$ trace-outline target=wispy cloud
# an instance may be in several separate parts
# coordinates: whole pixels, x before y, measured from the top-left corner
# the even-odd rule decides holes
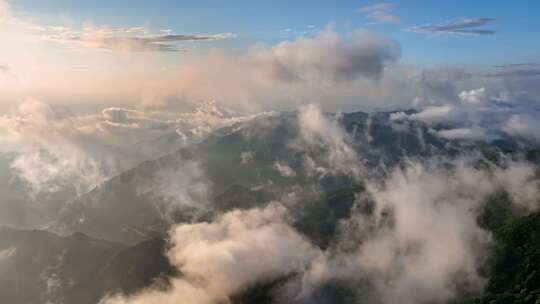
[[[387,3],[380,3],[371,5],[363,6],[358,10],[361,12],[367,14],[366,19],[372,22],[379,23],[397,23],[401,22],[401,18],[397,15],[387,12],[397,7],[396,3],[385,2]]]
[[[495,65],[492,67],[497,68],[510,68],[529,67],[536,67],[540,68],[540,63],[530,62],[521,62],[517,63],[513,63],[500,65]]]
[[[237,35],[230,33],[223,33],[212,35],[172,34],[167,31],[165,35],[161,34],[153,34],[141,27],[121,28],[86,28],[81,31],[73,30],[69,28],[61,27],[52,28],[50,27],[40,30],[51,34],[45,36],[45,39],[56,42],[72,44],[79,44],[84,46],[105,49],[115,51],[152,52],[152,51],[165,52],[176,52],[185,50],[186,49],[175,44],[176,42],[189,41],[203,41],[220,40],[233,38]]]
[[[496,65],[492,67],[497,70],[483,74],[483,76],[490,77],[527,77],[540,76],[540,64],[532,62],[523,62],[521,63],[515,63],[500,65]]]
[[[473,18],[471,19],[464,19],[444,24],[432,25],[434,24],[429,24],[421,26],[415,26],[407,28],[408,31],[420,33],[447,34],[462,35],[488,35],[497,33],[493,30],[489,29],[478,28],[480,27],[489,24],[493,23],[497,20],[493,18]]]
[[[397,15],[382,11],[375,11],[367,16],[368,19],[375,22],[384,23],[397,23],[401,22],[401,18]]]
[[[401,22],[400,16],[388,12],[388,10],[391,10],[397,7],[397,3],[380,3],[361,7],[359,11],[367,14],[365,18],[373,22],[380,23],[397,23]]]
[[[394,8],[398,6],[397,5],[396,3],[392,3],[386,2],[388,3],[379,3],[371,5],[361,7],[359,10],[361,12],[369,13],[371,12],[389,10]]]

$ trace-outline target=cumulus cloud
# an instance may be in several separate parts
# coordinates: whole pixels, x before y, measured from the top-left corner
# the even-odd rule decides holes
[[[436,125],[442,123],[452,122],[457,116],[457,112],[454,106],[448,105],[444,105],[440,106],[428,106],[418,113],[406,114],[403,112],[398,112],[390,114],[390,120],[396,122],[402,121],[408,119],[420,121],[429,125]]]
[[[374,93],[370,87],[378,87],[386,73],[400,57],[400,47],[396,42],[383,36],[362,30],[358,30],[341,35],[329,28],[312,37],[305,37],[289,41],[284,41],[270,47],[256,45],[243,54],[227,54],[220,50],[213,50],[208,55],[194,60],[169,74],[168,80],[157,84],[152,89],[156,97],[149,100],[145,105],[159,104],[162,99],[172,103],[186,101],[216,99],[230,107],[246,111],[255,111],[263,109],[293,109],[303,101],[324,99],[332,97],[337,103],[344,99],[352,101],[355,94]],[[366,91],[353,89],[357,86],[366,87]]]
[[[461,139],[470,140],[476,140],[480,141],[485,139],[487,136],[482,129],[466,128],[456,128],[454,129],[446,129],[435,131],[434,132],[436,136],[444,139],[451,140]]]
[[[115,296],[102,300],[102,303],[118,304],[123,303],[204,303],[227,302],[231,296],[259,281],[268,281],[299,272],[303,272],[313,259],[320,255],[319,251],[315,248],[288,224],[287,210],[280,204],[274,203],[263,209],[254,209],[247,211],[234,211],[221,216],[211,223],[189,224],[174,227],[170,234],[172,246],[168,253],[169,259],[182,273],[182,277],[172,280],[172,289],[166,292],[154,291],[145,292],[131,297]]]
[[[497,20],[493,18],[473,18],[471,19],[464,19],[444,24],[434,25],[431,24],[420,26],[409,27],[407,30],[414,32],[421,33],[429,33],[441,35],[443,34],[464,35],[488,35],[497,33],[493,30],[488,29],[484,29],[478,28],[485,25],[494,23]]]
[[[392,40],[364,31],[357,31],[343,37],[331,30],[327,29],[314,38],[300,38],[295,41],[285,41],[268,50],[261,49],[253,54],[255,62],[267,67],[275,76],[284,81],[295,80],[318,80],[351,81],[361,76],[376,79],[380,78],[386,65],[393,62],[399,58],[400,54],[399,46]]]
[[[484,87],[480,88],[467,91],[463,91],[458,95],[461,101],[465,103],[467,103],[478,104],[483,102],[486,96],[485,95],[486,91]]]
[[[495,139],[510,138],[514,140],[532,143],[538,143],[538,137],[531,131],[538,127],[532,117],[540,111],[537,105],[537,100],[529,94],[515,88],[509,91],[496,86],[484,86],[459,90],[458,86],[449,81],[450,86],[430,86],[429,91],[444,92],[440,94],[426,94],[422,96],[432,96],[426,99],[420,99],[418,103],[423,103],[418,112],[410,113],[398,112],[391,114],[390,119],[398,125],[402,122],[410,120],[421,121],[431,127],[431,132],[439,137],[447,139],[459,139],[491,141]],[[472,75],[470,79],[474,79]]]

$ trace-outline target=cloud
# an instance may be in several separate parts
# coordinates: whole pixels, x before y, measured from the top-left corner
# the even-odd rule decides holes
[[[476,140],[480,141],[485,139],[488,137],[482,129],[464,128],[456,128],[454,129],[446,129],[435,131],[434,130],[434,134],[438,137],[449,140],[457,140],[461,139],[470,140]]]
[[[487,24],[495,23],[496,19],[492,18],[474,18],[472,19],[461,19],[463,20],[437,25],[431,25],[431,24],[420,26],[410,27],[406,30],[419,33],[447,34],[462,35],[488,35],[497,33],[493,30],[477,28]]]
[[[174,222],[170,217],[175,211],[181,210],[185,212],[197,212],[206,211],[209,206],[212,183],[209,181],[199,163],[189,160],[181,158],[176,158],[175,165],[165,168],[161,168],[154,176],[150,176],[143,180],[136,190],[139,196],[148,195],[151,199],[152,203],[159,204],[158,209],[161,213],[162,218]]]
[[[446,302],[464,293],[481,291],[486,281],[479,269],[488,256],[487,247],[491,245],[491,235],[477,225],[477,217],[490,195],[506,190],[514,204],[537,209],[538,181],[534,179],[534,169],[528,164],[509,161],[503,168],[491,166],[487,169],[479,169],[472,166],[472,158],[421,163],[411,162],[393,170],[383,179],[371,179],[366,182],[367,194],[357,197],[357,205],[365,204],[367,199],[373,202],[373,212],[368,214],[355,212],[340,225],[336,246],[324,251],[312,244],[293,228],[294,214],[282,204],[274,202],[265,207],[242,211],[238,210],[222,214],[210,222],[177,225],[169,232],[171,242],[167,255],[181,275],[171,280],[171,288],[164,291],[152,287],[130,296],[110,295],[101,300],[103,304],[191,303],[196,304],[228,302],[232,296],[256,284],[285,278],[271,294],[278,304],[283,298],[298,303],[314,303],[329,282],[336,282],[359,299],[376,299],[381,303],[409,303]]]
[[[11,167],[15,174],[29,185],[33,192],[54,193],[73,186],[80,195],[98,185],[110,177],[132,167],[140,162],[174,152],[186,144],[202,139],[214,129],[251,120],[259,115],[243,116],[236,116],[212,102],[203,103],[192,112],[173,113],[159,112],[146,112],[113,107],[104,109],[99,115],[75,115],[65,108],[52,106],[37,100],[27,100],[19,105],[16,112],[12,115],[0,116],[0,152],[15,155]],[[272,113],[261,113],[260,115],[273,115]]]
[[[376,11],[371,13],[367,16],[367,19],[375,22],[384,23],[399,23],[401,22],[401,18],[397,15],[386,12],[380,11]]]
[[[63,186],[72,185],[79,191],[83,192],[93,185],[97,184],[104,180],[103,175],[94,159],[87,157],[77,144],[77,140],[73,137],[76,130],[69,113],[55,110],[47,105],[35,100],[29,100],[19,106],[18,110],[19,116],[12,117],[0,116],[0,134],[2,134],[2,147],[1,152],[7,153],[11,152],[17,155],[11,166],[15,173],[29,184],[34,191],[58,192]]]
[[[510,83],[511,92],[501,88],[506,84],[482,83],[482,87],[464,89],[460,91],[454,81],[449,81],[447,86],[429,86],[428,94],[423,95],[432,97],[427,99],[420,99],[425,105],[419,107],[419,111],[414,113],[397,112],[390,115],[390,119],[397,126],[412,120],[424,122],[431,128],[430,132],[439,137],[452,140],[456,139],[491,141],[498,139],[511,139],[519,142],[538,143],[538,138],[532,130],[538,127],[532,117],[540,112],[538,101],[527,92],[517,89],[516,85],[519,81]],[[534,81],[526,85],[532,90]],[[475,76],[470,75],[469,80],[474,82]]]
[[[211,35],[182,35],[178,34],[156,35],[150,34],[146,29],[138,27],[130,28],[108,28],[106,27],[98,28],[91,26],[85,26],[81,32],[70,28],[47,27],[42,30],[48,32],[53,31],[54,33],[45,37],[47,39],[56,42],[72,44],[76,44],[88,47],[106,49],[114,51],[137,52],[174,52],[185,51],[185,49],[176,45],[170,43],[185,41],[205,41],[229,39],[237,36],[231,33],[226,33]]]
[[[368,196],[359,196],[357,200],[361,205],[366,200],[374,202],[374,212],[368,214],[356,213],[341,225],[341,242],[334,251],[328,252],[321,258],[316,259],[303,275],[300,284],[301,296],[307,304],[311,298],[317,296],[316,290],[329,282],[336,281],[353,291],[359,291],[356,297],[364,299],[374,299],[381,303],[436,303],[449,301],[462,293],[480,291],[486,282],[480,271],[480,267],[487,257],[487,248],[491,243],[491,235],[476,224],[478,213],[491,195],[500,191],[507,191],[515,204],[538,209],[538,180],[531,180],[535,170],[528,164],[509,162],[506,169],[494,167],[486,171],[474,168],[468,159],[423,163],[411,162],[402,167],[393,169],[385,179],[367,181]],[[519,193],[529,193],[523,197]]]
[[[418,113],[414,113],[407,116],[409,118],[423,122],[429,125],[434,125],[442,123],[446,123],[454,121],[457,117],[456,109],[450,105],[444,105],[440,106],[431,106],[427,107]],[[395,114],[390,119],[396,120],[402,117]]]
[[[327,29],[314,38],[300,38],[294,41],[285,41],[270,49],[258,49],[251,54],[255,64],[267,69],[275,78],[287,82],[298,80],[306,81],[315,80],[329,80],[338,82],[345,81],[352,81],[361,76],[378,80],[382,75],[385,66],[397,60],[400,55],[399,46],[393,41],[365,31],[356,31],[346,36],[342,37],[334,31]]]
[[[482,74],[486,77],[531,77],[540,76],[540,64],[531,62],[527,62],[523,63],[518,63],[502,65],[497,65],[493,67],[498,70]]]
[[[484,87],[480,88],[467,91],[463,91],[458,95],[461,101],[465,103],[476,104],[482,103],[485,99],[486,97],[485,95],[486,91]]]
[[[286,177],[292,177],[296,176],[296,172],[288,165],[286,163],[282,163],[282,162],[277,161],[273,163],[273,168],[279,172],[281,176]]]
[[[525,114],[515,114],[509,117],[509,118],[502,128],[504,132],[508,134],[508,135],[531,140],[536,143],[540,143],[540,133],[538,132],[540,129],[540,121],[536,118],[530,115],[523,113]]]
[[[397,4],[395,3],[378,3],[376,4],[364,6],[359,9],[359,11],[368,13],[372,12],[389,10],[393,9],[397,7]]]
[[[298,303],[312,303],[328,283],[336,282],[361,299],[377,299],[382,303],[432,303],[446,302],[464,293],[481,291],[486,281],[480,269],[488,256],[487,247],[491,245],[491,235],[477,224],[478,214],[494,193],[507,192],[513,204],[530,209],[538,209],[538,189],[540,185],[532,165],[503,158],[501,167],[486,161],[486,167],[473,166],[479,159],[473,156],[454,159],[431,159],[424,162],[405,162],[381,177],[362,175],[367,192],[356,197],[357,206],[349,218],[340,222],[334,245],[327,250],[320,249],[293,228],[296,214],[282,204],[274,202],[263,208],[233,211],[218,216],[208,222],[180,224],[172,228],[169,235],[171,242],[167,255],[181,275],[172,279],[171,288],[164,291],[151,287],[131,296],[111,295],[103,299],[100,303],[115,304],[181,303],[227,303],[231,297],[258,283],[283,279],[271,295],[278,299],[292,299]],[[338,117],[324,115],[316,105],[309,104],[300,109],[298,114],[300,138],[296,144],[305,150],[311,149],[324,156],[312,161],[328,170],[346,167],[361,169],[363,165],[350,146],[346,133],[337,122]],[[372,213],[359,212],[366,203],[373,207]],[[275,168],[288,166],[276,161]],[[307,204],[299,199],[295,204]]]
[[[258,44],[243,54],[227,54],[220,50],[213,50],[208,55],[194,60],[171,72],[166,81],[158,83],[152,90],[157,95],[144,104],[157,104],[164,100],[171,103],[198,100],[216,99],[230,107],[247,111],[255,111],[263,109],[294,109],[300,102],[312,100],[316,101],[324,96],[332,95],[335,101],[342,99],[341,95],[367,91],[353,89],[356,85],[360,85],[370,91],[369,87],[382,80],[387,70],[400,58],[400,48],[396,42],[379,35],[361,30],[343,34],[339,34],[329,28],[314,37],[285,41],[269,48]]]
[[[381,3],[377,4],[360,7],[359,11],[367,14],[366,17],[370,21],[382,23],[397,23],[401,22],[401,18],[397,15],[389,13],[388,10],[391,10],[397,7],[397,4],[393,3]]]
[[[474,169],[466,162],[458,161],[450,172],[429,165],[411,164],[403,171],[397,168],[380,186],[370,184],[370,191],[376,202],[376,225],[386,221],[384,214],[391,214],[393,228],[382,230],[371,235],[357,253],[356,260],[364,270],[375,275],[377,282],[375,286],[379,288],[385,302],[392,303],[404,300],[408,303],[437,302],[446,300],[454,296],[459,292],[460,284],[474,290],[482,288],[484,282],[478,269],[485,252],[485,247],[490,241],[489,235],[478,226],[476,220],[476,210],[485,203],[487,198],[501,187],[513,191],[512,187],[497,177],[490,177],[489,173]],[[514,175],[510,169],[495,169],[495,175]],[[525,182],[534,174],[529,166],[528,176],[520,181]]]
[[[420,75],[418,80],[416,80],[414,85],[418,88],[418,102],[426,104],[431,104],[452,103],[456,100],[459,89],[459,85],[464,81],[473,79],[473,74],[469,72],[462,66],[455,66],[451,67],[445,67],[420,70]]]
[[[144,291],[138,295],[129,297],[115,296],[104,299],[101,303],[113,304],[130,303],[185,303],[194,304],[227,302],[231,296],[257,282],[271,281],[292,274],[305,271],[311,260],[322,254],[290,226],[286,208],[276,202],[263,209],[254,209],[246,211],[235,211],[223,214],[212,223],[187,224],[174,227],[170,234],[172,245],[168,253],[169,259],[182,273],[182,277],[173,279],[171,291]]]
[[[293,143],[293,147],[301,151],[307,152],[304,165],[308,175],[322,177],[329,173],[350,175],[355,178],[359,178],[361,174],[361,167],[358,162],[359,158],[351,144],[352,140],[346,132],[341,127],[335,119],[329,118],[322,112],[318,105],[314,104],[308,104],[299,108],[298,115],[298,124],[300,136],[297,141]]]

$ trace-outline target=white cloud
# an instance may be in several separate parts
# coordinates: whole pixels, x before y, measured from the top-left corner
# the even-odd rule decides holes
[[[276,279],[287,275],[305,271],[312,260],[322,254],[288,225],[286,208],[274,202],[264,209],[254,209],[247,211],[235,211],[224,214],[211,223],[188,224],[176,226],[170,233],[172,246],[168,253],[170,260],[182,273],[182,278],[173,279],[171,291],[144,291],[140,294],[129,297],[118,296],[102,300],[102,303],[115,304],[129,303],[133,304],[146,303],[183,303],[196,304],[228,301],[229,297],[256,282]]]
[[[467,91],[463,91],[458,95],[460,99],[463,103],[476,104],[478,104],[483,103],[486,97],[486,91],[484,87],[476,89],[475,89],[474,89]]]
[[[514,114],[507,120],[503,127],[503,131],[508,134],[515,137],[522,138],[533,141],[533,142],[540,143],[540,122],[538,119],[526,114]]]
[[[279,172],[281,176],[286,177],[292,177],[296,176],[296,172],[288,165],[285,163],[277,161],[275,161],[273,165],[273,168]]]
[[[423,122],[434,128],[431,132],[439,137],[447,139],[462,139],[492,141],[492,140],[510,137],[515,140],[523,142],[536,143],[540,140],[535,131],[539,126],[532,117],[540,112],[536,101],[533,96],[515,88],[508,90],[502,87],[492,87],[488,89],[484,86],[460,90],[454,85],[448,87],[444,86],[435,91],[446,91],[443,98],[432,97],[422,101],[419,112],[407,114],[403,112],[395,112],[390,115],[390,120],[397,126],[402,125],[405,121],[414,120]],[[449,84],[454,80],[447,80]]]
[[[271,72],[275,78],[284,81],[312,81],[316,80],[339,81],[352,81],[361,76],[369,78],[379,79],[382,75],[385,65],[393,62],[399,58],[400,54],[399,46],[392,40],[364,31],[358,30],[346,36],[342,36],[331,30],[327,29],[314,38],[300,38],[294,41],[285,41],[270,49],[259,49],[252,54],[255,63]]]
[[[359,158],[352,146],[350,137],[339,125],[337,121],[329,118],[322,113],[318,105],[314,104],[308,104],[299,108],[298,117],[298,121],[300,132],[300,139],[294,144],[298,150],[308,152],[305,166],[308,171],[308,175],[313,174],[322,176],[328,172],[336,174],[346,174],[359,179],[361,172],[361,167],[358,163]]]
[[[409,115],[411,119],[421,121],[429,125],[432,125],[440,123],[450,122],[455,119],[456,111],[454,107],[450,105],[443,105],[441,106],[431,106],[426,108],[420,112]]]
[[[481,129],[467,128],[457,128],[455,129],[446,129],[435,131],[435,135],[442,138],[449,140],[463,139],[468,140],[482,140],[486,139],[487,135]]]

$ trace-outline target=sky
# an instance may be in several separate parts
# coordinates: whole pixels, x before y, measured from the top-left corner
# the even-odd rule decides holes
[[[146,1],[78,1],[44,0],[39,2],[28,0],[14,0],[13,7],[17,11],[50,25],[81,24],[90,20],[96,24],[118,27],[146,26],[157,29],[171,29],[176,33],[211,33],[230,32],[239,36],[227,46],[233,49],[240,49],[251,43],[259,42],[271,44],[301,35],[307,35],[332,23],[338,28],[350,28],[363,27],[389,35],[398,40],[405,50],[403,59],[414,64],[482,64],[505,63],[509,60],[528,61],[535,60],[540,52],[540,39],[535,39],[540,23],[538,16],[540,5],[537,1],[410,1],[397,2],[385,12],[400,18],[394,22],[379,22],[369,17],[370,12],[362,12],[362,8],[381,4],[373,1],[246,1],[174,1],[170,0]],[[497,33],[483,37],[460,37],[441,35],[423,35],[405,30],[410,27],[429,24],[441,24],[458,21],[467,18],[494,18],[494,22],[484,27]]]
[[[112,105],[141,108],[181,107],[208,99],[215,99],[229,105],[232,99],[242,100],[233,105],[244,110],[271,108],[268,101],[260,102],[261,95],[274,93],[277,88],[246,88],[241,84],[223,84],[230,81],[226,75],[210,79],[227,67],[232,69],[248,61],[256,61],[258,67],[268,67],[268,52],[279,65],[293,57],[304,73],[307,68],[321,72],[316,77],[301,75],[301,79],[336,79],[318,68],[316,61],[351,52],[350,46],[379,39],[374,48],[388,48],[380,44],[393,44],[393,54],[380,57],[384,75],[369,75],[376,82],[363,85],[372,92],[377,85],[379,93],[366,97],[363,106],[402,105],[390,102],[384,84],[388,74],[394,78],[405,69],[414,69],[416,76],[426,69],[463,68],[468,72],[494,74],[502,67],[535,76],[538,72],[540,41],[536,32],[540,25],[540,1],[407,1],[385,2],[363,1],[242,1],[206,0],[194,1],[174,0],[134,1],[0,0],[0,37],[5,45],[0,52],[0,65],[3,76],[0,80],[0,111],[5,111],[25,99],[34,98],[67,106],[77,111],[94,111]],[[293,43],[311,40],[325,44],[324,33],[331,33],[343,42],[342,54],[334,54],[335,46],[330,46],[327,53],[314,55],[310,62],[301,61],[306,55],[297,47],[298,54],[282,59],[284,41]],[[287,99],[276,106],[279,110],[295,103],[291,99],[304,100],[321,95],[308,88],[322,86],[311,81],[294,87],[279,88],[276,99]],[[355,86],[332,88],[337,95],[344,96],[347,90],[364,90],[352,73]],[[353,106],[340,97],[335,106],[327,107],[333,110],[353,110]],[[184,88],[187,70],[190,74],[189,81],[201,85],[193,95],[194,85]],[[247,92],[242,96],[216,89],[221,86]],[[231,70],[234,78],[253,77]],[[212,71],[209,66],[222,66],[220,71]],[[352,47],[352,51],[367,52],[371,45],[362,51]],[[197,79],[192,75],[198,75],[205,80]]]

